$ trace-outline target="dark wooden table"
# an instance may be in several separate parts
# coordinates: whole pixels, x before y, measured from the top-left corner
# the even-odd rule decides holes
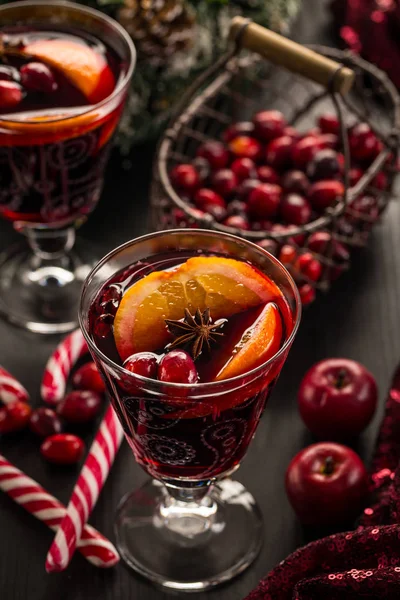
[[[351,271],[341,278],[330,293],[306,311],[294,346],[255,438],[237,476],[255,496],[263,511],[265,523],[264,547],[258,559],[248,571],[235,581],[215,591],[197,595],[198,599],[241,600],[273,566],[306,540],[305,535],[293,514],[284,491],[284,472],[291,457],[312,440],[302,424],[296,408],[296,391],[302,375],[316,361],[329,356],[343,356],[359,360],[373,372],[379,383],[381,404],[372,425],[359,442],[357,449],[368,460],[383,408],[383,403],[390,376],[400,357],[399,313],[400,309],[400,204],[393,202],[380,225],[376,228],[369,246],[355,257]],[[52,538],[51,532],[0,493],[0,596],[6,600],[165,600],[174,596],[157,589],[121,565],[110,571],[102,571],[91,566],[77,555],[66,572],[49,576],[44,571],[44,560]],[[107,175],[107,184],[100,204],[79,234],[97,245],[99,257],[119,244],[145,232],[148,201],[148,188],[153,147],[144,147],[133,152],[129,169],[116,155],[111,160]],[[13,372],[29,390],[35,403],[39,403],[39,389],[42,370],[58,339],[35,336],[0,321],[0,363]],[[52,468],[41,460],[36,442],[26,434],[10,440],[0,439],[0,451],[63,501],[67,502],[77,475],[77,469]],[[121,450],[91,518],[91,523],[113,539],[112,527],[115,508],[122,495],[143,483],[147,477],[135,463],[126,443]],[[327,17],[322,0],[304,0],[303,12],[294,29],[294,36],[304,42],[328,40],[326,26]],[[7,223],[0,223],[0,250],[18,238]]]

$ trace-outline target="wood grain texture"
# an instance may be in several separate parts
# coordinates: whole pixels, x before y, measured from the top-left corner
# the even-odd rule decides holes
[[[291,457],[312,439],[305,431],[296,408],[296,391],[302,375],[316,361],[329,356],[344,356],[360,360],[376,375],[380,390],[381,405],[372,425],[356,447],[368,460],[381,415],[389,379],[400,357],[400,205],[393,202],[381,225],[376,228],[369,247],[354,258],[352,269],[338,281],[333,290],[306,311],[294,346],[255,438],[237,476],[256,497],[263,511],[265,523],[265,541],[260,557],[248,571],[235,581],[216,591],[197,595],[198,600],[241,600],[273,566],[307,539],[297,522],[288,504],[283,488],[284,472]],[[49,531],[4,495],[0,495],[0,596],[6,600],[168,600],[177,596],[156,589],[121,565],[111,571],[101,571],[90,566],[78,555],[64,574],[45,575],[44,560],[53,536]],[[123,170],[119,157],[113,157],[108,169],[106,188],[99,206],[81,231],[81,235],[96,244],[101,256],[116,245],[142,233],[145,228],[150,167],[153,147],[134,151],[131,171]],[[39,403],[40,379],[47,359],[58,339],[35,336],[0,322],[0,363],[18,377],[30,392],[34,403]],[[77,469],[53,468],[40,459],[37,441],[26,434],[7,440],[0,439],[1,452],[66,504],[77,476]],[[113,540],[112,527],[114,512],[122,495],[143,483],[147,477],[135,464],[126,443],[119,454],[90,522]],[[293,32],[300,41],[320,42],[327,39],[324,23],[326,18],[321,0],[304,0],[304,13]],[[19,238],[7,223],[0,223],[0,250]]]

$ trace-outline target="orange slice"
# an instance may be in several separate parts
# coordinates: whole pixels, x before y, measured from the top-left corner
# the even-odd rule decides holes
[[[93,104],[99,102],[111,94],[115,86],[115,78],[103,55],[95,52],[88,46],[72,40],[62,39],[53,39],[49,40],[39,40],[29,43],[24,49],[25,54],[42,61],[62,72],[86,97]]]
[[[221,380],[231,378],[245,373],[255,368],[270,359],[279,351],[282,341],[283,330],[281,317],[277,306],[272,303],[268,303],[264,308],[255,322],[248,330],[244,332],[240,341],[235,348],[232,357],[217,375],[216,380]]]
[[[227,318],[242,311],[268,302],[278,297],[282,297],[282,293],[276,285],[249,264],[232,259],[219,257],[194,257],[173,270],[153,272],[131,286],[123,296],[114,321],[114,337],[119,354],[123,360],[135,352],[156,350],[162,348],[168,342],[170,337],[164,319],[180,319],[184,317],[184,309],[188,308],[193,313],[198,308],[202,311],[209,306],[212,319]]]

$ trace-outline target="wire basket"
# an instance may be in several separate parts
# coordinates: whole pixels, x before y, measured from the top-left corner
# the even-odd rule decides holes
[[[399,145],[400,99],[394,86],[383,72],[351,53],[320,46],[307,47],[301,46],[238,16],[231,24],[232,49],[213,66],[201,75],[183,97],[160,143],[155,163],[151,196],[153,228],[202,227],[235,234],[260,244],[277,255],[292,273],[298,283],[304,304],[314,300],[316,289],[327,290],[340,273],[349,267],[351,248],[365,245],[372,227],[385,209],[392,194]],[[338,148],[343,161],[341,178],[345,193],[322,213],[315,214],[310,222],[300,226],[275,225],[263,230],[245,230],[225,225],[214,217],[196,208],[191,199],[175,190],[170,179],[171,170],[178,164],[192,163],[201,144],[212,139],[220,139],[223,132],[233,123],[251,120],[254,112],[275,109],[283,112],[289,125],[301,133],[310,128],[321,114],[334,111],[339,121]],[[363,165],[362,177],[355,178],[354,161],[349,146],[349,133],[357,123],[367,123],[378,140],[374,158]],[[317,276],[301,268],[301,256],[310,258],[310,253],[320,266]],[[354,200],[367,194],[374,210],[359,209]],[[315,232],[325,232],[317,237]]]

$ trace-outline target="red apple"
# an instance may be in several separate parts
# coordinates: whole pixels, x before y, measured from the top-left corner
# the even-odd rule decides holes
[[[371,420],[375,411],[378,397],[377,385],[373,376],[364,366],[353,360],[342,358],[332,358],[318,362],[306,373],[300,385],[298,395],[298,403],[301,416],[308,429],[320,439],[338,440],[347,439],[357,435],[363,431]]]
[[[300,521],[307,525],[324,525],[335,526],[347,523],[355,518],[361,511],[367,490],[368,477],[366,469],[361,459],[354,451],[347,447],[339,444],[327,442],[312,445],[300,451],[291,461],[286,473],[286,489],[289,500]]]

